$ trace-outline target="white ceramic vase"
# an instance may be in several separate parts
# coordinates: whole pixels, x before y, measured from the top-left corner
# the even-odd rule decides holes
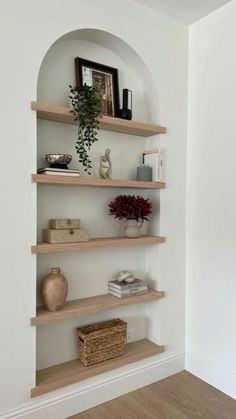
[[[125,232],[125,236],[129,238],[135,238],[139,237],[140,232],[140,228],[137,221],[133,219],[127,219],[126,223]]]

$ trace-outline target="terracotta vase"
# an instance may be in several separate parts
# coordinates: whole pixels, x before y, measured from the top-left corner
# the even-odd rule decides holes
[[[139,237],[140,232],[140,228],[137,221],[132,219],[127,219],[126,223],[125,232],[125,236],[129,238],[134,238]]]
[[[60,269],[57,267],[51,268],[51,272],[42,279],[41,288],[41,294],[44,306],[46,310],[51,311],[57,311],[63,308],[68,292],[68,283],[65,277],[60,273]]]

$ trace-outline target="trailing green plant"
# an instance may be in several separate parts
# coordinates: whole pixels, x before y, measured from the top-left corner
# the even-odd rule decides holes
[[[79,161],[84,167],[84,171],[91,175],[92,162],[89,157],[88,151],[89,152],[93,143],[98,141],[99,121],[99,117],[101,114],[101,98],[99,93],[93,86],[83,85],[77,85],[73,87],[69,84],[70,92],[69,97],[71,101],[72,110],[71,111],[74,115],[74,120],[78,122],[78,134],[75,145],[76,152],[77,152]]]

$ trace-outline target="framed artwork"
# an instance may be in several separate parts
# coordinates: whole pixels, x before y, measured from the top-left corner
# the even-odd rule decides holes
[[[118,69],[111,67],[91,61],[82,58],[76,57],[75,61],[76,83],[80,85],[85,84],[95,87],[99,92],[101,96],[102,106],[102,114],[115,117],[118,117],[119,111],[119,94],[118,73]]]

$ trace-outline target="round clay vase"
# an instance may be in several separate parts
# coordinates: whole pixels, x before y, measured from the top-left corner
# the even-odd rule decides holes
[[[140,228],[137,221],[133,219],[127,219],[126,223],[125,232],[125,236],[129,238],[135,238],[139,237],[140,229]]]
[[[57,311],[63,308],[68,292],[68,283],[65,277],[60,273],[60,269],[57,267],[51,268],[51,272],[42,279],[41,288],[41,294],[44,306],[46,310],[51,311]]]

